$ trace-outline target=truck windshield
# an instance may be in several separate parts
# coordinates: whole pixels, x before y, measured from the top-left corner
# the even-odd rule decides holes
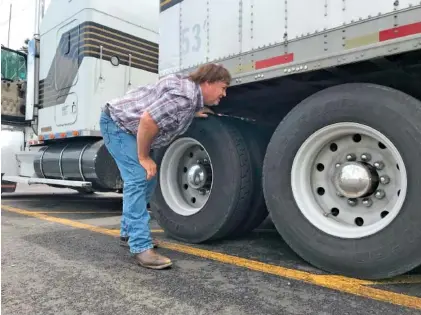
[[[2,47],[1,50],[1,79],[13,81],[18,80],[26,80],[26,57],[24,53],[22,53]]]

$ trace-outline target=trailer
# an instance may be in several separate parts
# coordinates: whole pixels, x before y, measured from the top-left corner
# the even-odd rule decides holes
[[[408,272],[421,264],[421,212],[417,206],[421,184],[421,169],[418,165],[421,150],[421,2],[413,0],[376,1],[348,0],[187,0],[133,1],[121,7],[111,1],[78,1],[65,2],[52,1],[42,21],[39,34],[31,42],[28,57],[26,120],[32,124],[25,136],[25,150],[17,154],[20,170],[19,176],[4,176],[5,180],[76,188],[82,192],[123,190],[123,186],[118,169],[103,144],[98,125],[100,108],[108,99],[122,94],[131,86],[146,84],[171,73],[187,73],[206,63],[220,63],[234,75],[227,96],[215,110],[219,114],[205,119],[195,119],[188,131],[166,147],[152,152],[159,168],[157,188],[151,202],[151,209],[162,228],[173,238],[190,243],[199,243],[237,237],[256,229],[269,214],[282,239],[304,260],[325,271],[365,279],[388,278]]]
[[[294,251],[311,264],[330,272],[368,279],[386,278],[407,272],[421,264],[421,212],[417,205],[421,174],[418,165],[421,152],[419,127],[421,122],[421,6],[419,1],[303,0],[296,1],[254,0],[176,0],[161,1],[160,20],[160,75],[190,72],[200,65],[210,62],[223,64],[234,76],[226,97],[215,110],[224,117],[195,122],[188,132],[156,155],[160,166],[158,186],[152,203],[157,220],[167,233],[182,241],[196,243],[241,235],[257,227],[269,213],[280,235]]]

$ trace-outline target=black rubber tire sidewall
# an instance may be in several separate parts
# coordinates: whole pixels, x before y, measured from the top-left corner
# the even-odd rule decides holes
[[[187,132],[180,137],[190,137],[199,141],[209,154],[213,169],[213,184],[210,197],[204,207],[196,214],[189,216],[182,216],[170,209],[163,198],[160,186],[160,171],[158,171],[157,186],[151,201],[151,206],[154,216],[167,233],[174,238],[186,242],[197,243],[221,238],[236,227],[241,221],[242,216],[241,212],[249,205],[252,188],[250,158],[241,135],[233,128],[215,116],[204,119],[195,119]],[[166,149],[155,150],[154,159],[159,167]]]
[[[250,205],[248,209],[244,209],[244,213],[242,221],[235,230],[230,233],[230,238],[234,238],[242,236],[252,231],[260,225],[265,220],[268,215],[262,187],[262,172],[264,156],[270,137],[269,131],[267,129],[252,122],[243,121],[236,118],[230,118],[229,122],[236,126],[243,136],[252,161],[252,173],[254,185]]]
[[[372,279],[388,277],[400,274],[417,267],[421,262],[421,212],[418,206],[421,183],[421,168],[419,163],[421,155],[421,135],[419,125],[421,121],[421,102],[403,93],[385,87],[369,84],[348,84],[331,88],[318,93],[305,100],[295,108],[291,112],[277,128],[269,144],[264,165],[264,192],[269,211],[276,228],[293,250],[310,263],[322,269],[351,276]],[[323,127],[338,122],[354,122],[365,124],[382,132],[396,146],[406,165],[408,184],[406,199],[398,216],[383,230],[373,235],[357,240],[341,239],[329,235],[314,227],[303,215],[295,203],[291,188],[291,168],[294,157],[302,143],[313,133]]]

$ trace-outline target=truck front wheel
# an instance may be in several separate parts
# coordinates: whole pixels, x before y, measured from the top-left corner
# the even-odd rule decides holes
[[[324,90],[308,98],[295,107],[277,128],[268,146],[263,171],[264,177],[263,186],[268,209],[276,228],[293,250],[310,263],[329,272],[369,279],[387,278],[407,272],[421,264],[421,212],[418,205],[421,188],[419,158],[421,154],[421,133],[419,126],[421,119],[421,102],[401,92],[382,86],[367,84],[347,84]]]

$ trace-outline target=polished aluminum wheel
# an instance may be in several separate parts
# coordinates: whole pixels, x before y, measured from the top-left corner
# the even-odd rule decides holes
[[[387,227],[399,213],[405,199],[407,188],[407,177],[406,170],[402,157],[392,142],[384,135],[378,131],[368,126],[356,123],[337,123],[323,128],[312,134],[302,145],[296,155],[292,166],[291,179],[292,191],[298,206],[305,217],[316,227],[328,234],[343,238],[361,238],[375,233]]]
[[[167,150],[162,160],[160,167],[160,184],[163,197],[170,208],[179,215],[188,216],[198,213],[206,203],[211,193],[213,172],[210,157],[202,145],[196,139],[184,137],[177,140],[172,143]]]

